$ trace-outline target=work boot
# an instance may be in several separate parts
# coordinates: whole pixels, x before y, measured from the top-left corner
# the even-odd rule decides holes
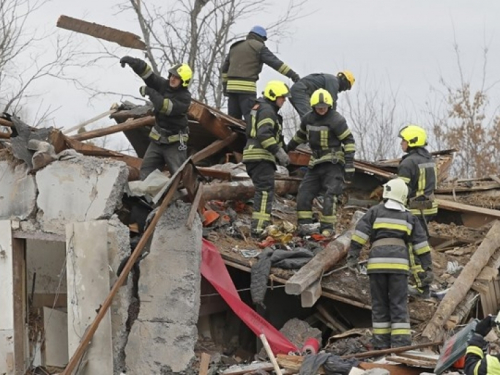
[[[319,231],[319,223],[311,224],[313,223],[309,224],[300,224],[298,230],[298,236],[303,237],[312,235],[314,233],[318,233]]]
[[[408,285],[408,295],[417,298],[425,299],[429,299],[431,296],[429,287],[418,288],[414,286],[410,285]]]

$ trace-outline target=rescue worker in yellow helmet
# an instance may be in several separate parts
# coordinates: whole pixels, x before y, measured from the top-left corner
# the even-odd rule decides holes
[[[253,182],[255,189],[251,227],[252,235],[258,237],[262,235],[266,227],[270,224],[272,204],[274,196],[274,177],[277,162],[286,167],[289,163],[289,158],[283,147],[282,118],[278,112],[285,102],[289,94],[289,87],[282,81],[269,81],[264,90],[263,96],[253,102],[247,124],[246,131],[247,141],[243,153],[243,162],[246,166],[247,171]]]
[[[327,90],[332,97],[333,101],[333,109],[336,110],[337,101],[339,92],[350,90],[354,84],[355,80],[354,75],[349,70],[343,70],[345,71],[338,72],[336,76],[331,74],[321,73],[310,74],[302,78],[291,87],[291,94],[290,101],[298,113],[301,118],[308,112],[311,110],[309,103],[311,95],[317,90],[321,88]]]
[[[436,165],[431,155],[425,147],[427,144],[427,136],[426,132],[422,127],[415,125],[409,125],[400,130],[399,135],[403,152],[406,152],[401,161],[398,168],[398,176],[407,184],[409,189],[408,200],[408,206],[411,212],[418,217],[428,236],[427,224],[437,213],[438,207],[434,197],[434,192],[437,185],[437,176]],[[431,277],[425,273],[419,265],[417,260],[412,260],[412,274],[415,278],[417,295],[423,298],[430,298],[430,285],[432,281]]]
[[[187,158],[188,124],[187,112],[191,103],[191,95],[188,89],[193,74],[191,68],[186,64],[177,64],[168,70],[168,80],[154,73],[149,65],[141,59],[126,56],[120,59],[121,66],[129,65],[137,75],[143,79],[146,85],[140,87],[140,95],[148,96],[154,107],[155,123],[149,135],[150,143],[145,153],[140,170],[140,174],[142,181],[156,169],[162,170],[166,166],[170,174],[174,174]]]
[[[267,33],[266,29],[261,26],[254,26],[248,34],[245,40],[238,41],[232,44],[226,57],[221,69],[224,93],[228,98],[228,114],[233,117],[239,119],[243,117],[246,121],[249,113],[256,98],[256,83],[262,70],[264,64],[265,64],[296,82],[300,78],[298,74],[278,58],[266,47]]]
[[[489,315],[476,324],[473,336],[469,339],[466,354],[464,371],[466,375],[477,375],[500,374],[500,355],[487,354],[488,342],[484,339],[494,326],[495,327],[498,335],[500,324],[500,315],[494,316]]]
[[[372,303],[372,314],[373,344],[375,349],[384,349],[411,345],[411,336],[407,297],[408,297],[408,279],[410,268],[409,251],[413,251],[414,255],[420,258],[421,266],[432,273],[432,266],[426,234],[418,219],[408,211],[405,205],[407,201],[408,187],[402,179],[397,178],[387,182],[383,187],[383,202],[370,208],[358,223],[352,236],[347,258],[347,265],[354,273],[358,269],[360,252],[368,241],[371,245],[367,266],[367,271],[369,278]]]
[[[307,171],[299,187],[297,198],[297,213],[300,235],[307,235],[313,233],[312,223],[313,219],[312,204],[314,198],[323,190],[324,194],[323,209],[320,221],[320,232],[327,237],[335,233],[337,197],[342,194],[343,190],[344,179],[350,183],[354,175],[354,165],[355,141],[344,117],[333,109],[334,103],[332,97],[326,89],[318,89],[312,95],[310,101],[311,112],[302,118],[299,129],[287,146],[287,151],[292,151],[300,144],[308,142],[312,153]]]

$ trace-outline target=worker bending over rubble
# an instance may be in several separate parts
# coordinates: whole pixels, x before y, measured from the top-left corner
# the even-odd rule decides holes
[[[256,98],[256,82],[263,67],[263,63],[267,65],[296,82],[300,78],[298,74],[274,55],[265,45],[267,38],[267,31],[261,26],[254,26],[248,34],[245,40],[238,41],[232,44],[222,66],[222,77],[224,93],[228,98],[228,114],[233,117],[239,119],[244,118],[247,122],[247,118]]]
[[[343,192],[344,178],[348,183],[352,180],[355,171],[354,166],[355,141],[344,117],[335,111],[332,97],[326,89],[318,89],[311,95],[310,106],[313,110],[304,116],[301,121],[300,127],[287,146],[287,151],[292,151],[301,143],[309,142],[312,153],[307,171],[299,187],[297,198],[297,213],[299,228],[299,235],[308,235],[314,233],[312,205],[313,200],[321,191],[325,191],[324,196],[322,214],[320,220],[320,233],[328,237],[335,234],[336,214],[336,207],[338,198]]]
[[[243,162],[246,166],[247,172],[251,178],[255,188],[251,226],[252,235],[258,237],[262,235],[265,229],[270,223],[275,181],[274,177],[277,159],[281,165],[286,167],[290,161],[288,156],[283,147],[282,118],[278,113],[289,95],[289,87],[282,81],[270,81],[264,89],[263,96],[252,103],[250,114],[246,129],[247,142],[243,152]]]
[[[432,264],[426,234],[419,221],[406,207],[408,189],[403,179],[397,178],[386,183],[383,187],[383,202],[370,208],[358,223],[352,236],[350,248],[347,257],[347,265],[353,272],[357,272],[360,253],[365,244],[369,241],[371,245],[367,267],[367,272],[369,276],[372,305],[373,344],[375,349],[383,349],[411,345],[411,336],[407,297],[408,297],[408,279],[410,268],[409,249],[419,258],[422,266],[427,272],[432,273]]]
[[[168,80],[154,73],[149,65],[141,59],[125,56],[119,60],[122,66],[128,65],[144,80],[146,86],[140,86],[140,95],[149,97],[154,107],[154,113],[156,122],[149,135],[150,143],[144,156],[140,171],[142,181],[156,169],[162,170],[166,166],[172,176],[187,158],[188,124],[187,114],[191,101],[191,95],[188,89],[192,76],[192,69],[186,64],[177,64],[168,70]]]
[[[489,315],[476,324],[473,336],[469,339],[466,354],[464,371],[466,375],[477,375],[500,374],[500,355],[495,355],[487,354],[488,342],[483,338],[488,335],[492,328],[496,326],[496,331],[497,335],[500,334],[500,315],[494,316]]]
[[[336,110],[337,101],[339,92],[345,91],[351,89],[355,81],[353,74],[348,69],[340,72],[335,76],[331,74],[321,73],[310,74],[302,78],[293,85],[292,84],[290,101],[298,113],[301,118],[308,112],[310,111],[310,106],[309,104],[311,95],[317,90],[321,88],[329,92],[333,99],[333,109]]]
[[[427,144],[427,135],[425,130],[419,126],[415,125],[408,125],[399,132],[402,150],[407,154],[403,156],[398,168],[398,176],[407,184],[409,189],[408,200],[408,206],[412,214],[417,216],[426,233],[428,239],[429,236],[427,224],[438,212],[438,206],[434,196],[434,192],[437,185],[437,174],[436,165],[431,155],[425,147]],[[416,288],[409,288],[415,294],[423,298],[430,298],[430,285],[433,279],[423,271],[416,260],[410,258],[412,273],[416,283]]]

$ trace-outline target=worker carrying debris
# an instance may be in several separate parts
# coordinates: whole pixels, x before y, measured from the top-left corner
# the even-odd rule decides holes
[[[122,66],[128,65],[144,80],[146,86],[140,86],[140,95],[149,97],[154,107],[154,113],[156,122],[149,135],[151,141],[143,158],[139,176],[143,180],[156,169],[162,170],[166,166],[172,176],[187,158],[188,124],[187,112],[191,103],[191,95],[188,89],[192,76],[192,69],[186,64],[177,64],[168,70],[168,80],[154,73],[149,65],[141,59],[125,56],[119,60]]]
[[[288,156],[283,147],[282,118],[278,113],[289,95],[289,87],[282,81],[270,81],[266,86],[262,97],[253,101],[246,129],[247,142],[243,152],[243,160],[248,174],[251,178],[255,188],[251,226],[252,235],[258,237],[262,235],[265,229],[270,223],[275,181],[274,177],[277,159],[282,166],[287,166],[290,161]]]
[[[425,147],[427,144],[427,135],[425,130],[419,126],[415,125],[408,125],[399,131],[399,136],[401,139],[401,149],[407,154],[403,156],[398,168],[398,176],[407,184],[409,189],[408,200],[408,206],[411,212],[417,216],[427,235],[429,238],[427,223],[438,213],[438,206],[434,196],[434,192],[437,186],[437,178],[436,165],[431,155]],[[416,260],[410,258],[412,273],[416,283],[416,288],[411,289],[418,296],[425,298],[430,298],[430,285],[423,285],[419,276],[423,271]]]
[[[297,213],[299,228],[299,235],[308,235],[314,233],[312,205],[313,200],[321,191],[325,191],[324,196],[322,214],[320,220],[320,232],[325,236],[331,236],[335,233],[336,215],[336,207],[338,198],[343,192],[344,178],[348,183],[352,180],[355,171],[354,166],[355,142],[353,135],[347,125],[346,119],[335,110],[333,98],[326,89],[318,89],[311,95],[310,106],[313,110],[303,117],[299,128],[287,146],[287,151],[292,151],[300,144],[309,142],[312,153],[307,171],[299,187],[297,198]]]
[[[350,248],[347,257],[347,265],[353,272],[357,272],[360,252],[366,243],[370,240],[371,248],[367,264],[367,272],[369,276],[372,305],[373,344],[375,349],[383,349],[411,345],[411,335],[408,308],[408,277],[410,269],[409,251],[419,258],[422,266],[427,273],[426,283],[431,283],[433,275],[430,249],[425,232],[417,218],[406,209],[405,205],[407,201],[408,189],[404,181],[399,177],[386,183],[383,187],[383,202],[369,209],[358,223],[352,236]]]
[[[488,342],[483,338],[490,332],[493,327],[496,327],[496,333],[500,335],[500,315],[494,316],[489,315],[476,324],[474,333],[468,342],[468,346],[466,351],[465,364],[464,370],[466,375],[477,375],[500,374],[500,355],[494,355],[486,354],[488,346]]]
[[[333,99],[333,109],[336,110],[337,101],[339,92],[350,90],[354,84],[355,80],[354,75],[348,69],[337,73],[337,77],[331,74],[321,73],[310,74],[302,78],[292,85],[290,102],[296,110],[301,118],[308,112],[310,111],[310,106],[309,104],[311,95],[317,90],[321,88],[327,90]]]
[[[237,119],[241,119],[242,117],[246,120],[255,101],[256,97],[256,83],[262,70],[263,64],[267,65],[296,82],[300,79],[299,75],[286,64],[276,57],[265,45],[267,38],[267,31],[261,26],[254,26],[248,34],[245,40],[238,41],[232,44],[222,66],[222,78],[224,90],[224,94],[228,97],[228,114]]]

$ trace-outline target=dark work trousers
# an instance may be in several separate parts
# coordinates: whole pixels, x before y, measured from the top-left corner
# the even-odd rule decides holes
[[[156,169],[162,171],[165,165],[172,176],[177,171],[187,158],[187,149],[179,150],[180,143],[178,142],[167,144],[162,144],[155,141],[151,141],[144,156],[140,171],[140,178],[143,180]]]
[[[229,115],[237,119],[243,119],[247,122],[251,109],[255,102],[256,98],[256,93],[240,94],[232,93],[228,93],[228,115]]]
[[[307,88],[305,84],[299,81],[293,85],[290,90],[291,95],[289,100],[301,118],[307,113],[311,111],[310,99],[310,95]]]
[[[383,349],[411,345],[411,338],[410,323],[407,302],[407,295],[408,275],[404,274],[388,273],[369,273],[372,304],[372,313],[373,341],[374,349]]]
[[[334,230],[336,222],[336,210],[337,196],[341,195],[343,190],[343,175],[344,177],[343,165],[329,162],[325,162],[308,169],[299,187],[297,198],[297,209],[298,225],[312,223],[312,204],[313,200],[321,191],[325,191],[324,195],[322,215],[320,221],[320,231],[327,230]]]
[[[420,263],[418,259],[415,259],[415,256],[410,252],[410,266],[412,270],[412,275],[414,280],[417,287],[425,298],[430,298],[430,285],[422,285],[422,278],[425,277],[425,271],[420,267]],[[416,215],[422,227],[427,235],[427,240],[429,240],[427,225],[434,217],[434,215],[428,216]]]
[[[274,186],[275,180],[274,176],[276,167],[275,167],[274,163],[267,161],[263,161],[259,162],[253,162],[245,163],[247,172],[251,178],[255,188],[255,193],[254,197],[252,218],[251,222],[252,232],[259,235],[270,223],[271,218],[272,204],[274,196]]]

